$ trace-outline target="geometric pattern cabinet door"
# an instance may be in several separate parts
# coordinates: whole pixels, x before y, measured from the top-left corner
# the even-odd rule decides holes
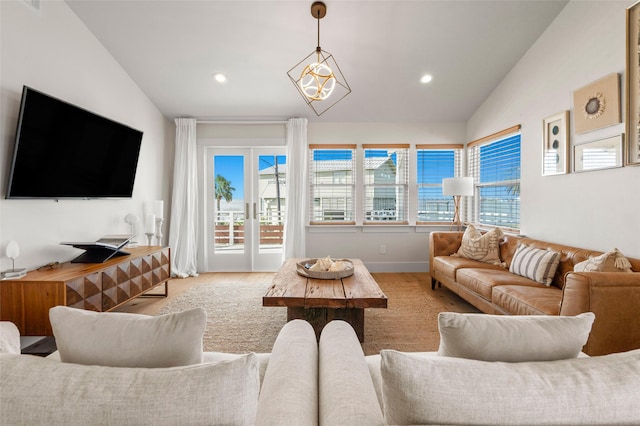
[[[115,266],[102,271],[102,311],[105,312],[112,309],[118,305],[118,291],[117,272]]]
[[[170,264],[169,253],[168,249],[157,252],[151,255],[152,259],[152,279],[154,283],[164,282],[169,279],[170,275]]]
[[[156,246],[143,246],[125,249],[130,255],[115,257],[103,263],[63,263],[59,268],[41,271],[32,271],[19,280],[0,280],[0,319],[15,323],[22,335],[49,336],[53,334],[48,318],[48,312],[51,307],[62,305],[81,309],[106,312],[115,308],[161,284],[167,285],[170,275],[170,249]]]
[[[102,274],[98,273],[93,273],[66,282],[66,306],[93,311],[102,311]]]

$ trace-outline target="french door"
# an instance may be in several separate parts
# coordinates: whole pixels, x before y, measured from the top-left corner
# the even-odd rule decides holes
[[[275,271],[281,266],[283,249],[283,234],[286,205],[286,193],[285,189],[286,167],[285,148],[206,148],[207,166],[206,187],[207,269],[213,272]]]

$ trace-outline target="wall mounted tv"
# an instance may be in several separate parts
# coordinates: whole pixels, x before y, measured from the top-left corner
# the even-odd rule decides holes
[[[23,90],[6,198],[45,198],[54,199],[77,198],[131,198],[142,138],[142,132],[93,113],[25,86]]]

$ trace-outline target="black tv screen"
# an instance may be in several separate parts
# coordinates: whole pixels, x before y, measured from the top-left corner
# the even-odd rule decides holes
[[[131,198],[142,138],[142,132],[93,113],[25,86],[23,90],[7,194],[6,198]]]

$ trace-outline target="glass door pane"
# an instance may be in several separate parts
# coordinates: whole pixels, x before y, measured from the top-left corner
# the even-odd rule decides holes
[[[214,243],[215,251],[219,252],[223,251],[239,253],[245,253],[245,226],[244,171],[244,157],[235,155],[216,155],[213,160],[215,177],[214,182],[215,213],[214,226]]]
[[[258,203],[259,209],[259,253],[274,252],[282,253],[282,249],[285,211],[286,206],[285,199],[285,156],[271,155],[259,155],[258,160],[259,188],[258,192],[259,196]]]

